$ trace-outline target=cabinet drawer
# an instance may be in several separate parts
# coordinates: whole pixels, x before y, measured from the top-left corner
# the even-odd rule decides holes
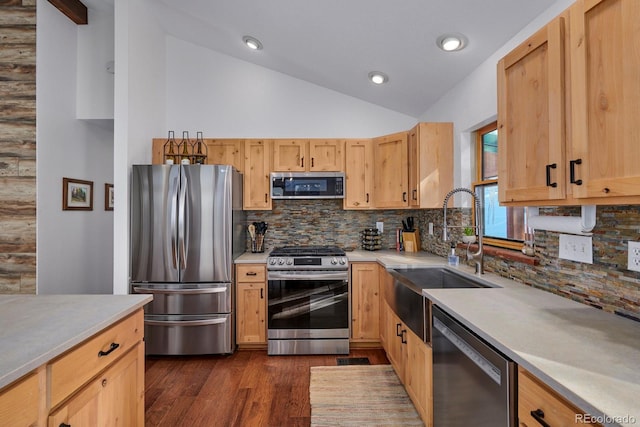
[[[237,265],[237,282],[264,282],[266,279],[266,266],[261,264],[247,264],[245,265]]]
[[[96,335],[63,355],[50,364],[51,394],[51,407],[55,407],[75,391],[138,343],[143,340],[143,311],[139,311]]]
[[[584,413],[576,408],[539,380],[523,368],[518,367],[518,409],[519,425],[522,427],[539,427],[541,424],[534,417],[534,413],[549,425],[556,427],[578,426],[589,425],[599,425],[583,422],[580,416]]]
[[[20,426],[35,425],[38,421],[38,404],[39,400],[38,383],[38,375],[33,373],[7,387],[0,392],[0,420],[2,420],[2,425],[11,426]]]

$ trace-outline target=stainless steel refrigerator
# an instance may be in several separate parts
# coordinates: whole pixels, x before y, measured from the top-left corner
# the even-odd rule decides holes
[[[242,209],[242,175],[230,165],[134,165],[132,174],[131,225],[131,292],[136,293],[152,293],[155,299],[145,307],[145,338],[147,354],[164,355],[226,354],[235,350],[233,262],[245,249],[245,215]]]

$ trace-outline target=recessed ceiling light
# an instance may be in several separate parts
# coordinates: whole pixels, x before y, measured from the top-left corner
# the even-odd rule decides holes
[[[466,47],[467,43],[466,37],[460,34],[446,34],[439,36],[436,42],[437,46],[443,50],[448,52],[461,50]]]
[[[386,83],[389,79],[387,75],[381,72],[377,71],[373,71],[368,74],[368,76],[369,80],[375,84],[379,85],[382,84]]]
[[[263,47],[261,42],[257,39],[251,36],[243,36],[242,40],[247,47],[253,50],[261,50]]]

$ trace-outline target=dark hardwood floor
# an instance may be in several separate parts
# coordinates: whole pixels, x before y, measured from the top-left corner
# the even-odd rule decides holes
[[[146,358],[145,391],[145,410],[146,426],[185,426],[194,427],[269,426],[310,426],[309,379],[311,366],[336,365],[338,356],[330,355],[295,356],[267,356],[266,351],[238,351],[229,356],[150,357]],[[382,349],[352,350],[348,357],[367,357],[371,364],[389,364]]]

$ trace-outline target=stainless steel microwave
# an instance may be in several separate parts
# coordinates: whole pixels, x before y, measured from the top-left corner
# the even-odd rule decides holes
[[[344,198],[344,188],[345,174],[342,172],[275,172],[271,174],[271,199],[335,199]]]

